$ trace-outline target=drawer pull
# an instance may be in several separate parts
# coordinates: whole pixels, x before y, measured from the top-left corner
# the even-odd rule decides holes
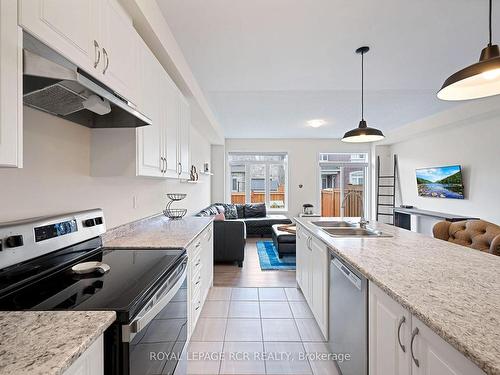
[[[94,41],[95,55],[96,57],[94,63],[94,68],[98,68],[97,67],[100,61],[101,56],[100,47],[97,41],[95,39]]]
[[[405,345],[402,344],[400,334],[401,328],[403,324],[406,320],[405,316],[403,316],[400,320],[398,327],[397,335],[398,337],[398,342],[400,347],[404,354],[406,351]]]
[[[419,331],[418,327],[417,329],[416,327],[413,332],[411,337],[411,341],[410,346],[411,356],[416,366],[419,367],[419,360],[415,358],[413,350],[413,345],[415,337],[418,335]]]

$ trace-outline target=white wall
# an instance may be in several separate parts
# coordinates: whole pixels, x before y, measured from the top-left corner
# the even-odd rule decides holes
[[[182,184],[177,181],[130,176],[114,177],[92,177],[90,173],[90,147],[92,130],[76,124],[24,107],[24,169],[0,169],[0,222],[30,217],[98,207],[103,208],[109,228],[162,211],[167,201],[165,194],[169,192],[184,192],[189,195],[184,201],[177,203],[178,207],[188,208],[191,214],[209,204],[210,200],[210,177],[200,175],[201,184]],[[210,160],[210,143],[196,131],[192,129],[191,134],[192,163],[199,167]],[[133,207],[134,195],[137,201],[137,208]]]
[[[413,136],[410,140],[399,142],[390,146],[390,152],[398,155],[402,203],[412,205],[422,209],[469,216],[474,216],[500,224],[500,124],[500,118],[498,114],[488,118],[479,118],[475,120],[458,122],[446,127],[435,129],[422,134]],[[418,197],[417,190],[415,172],[417,168],[449,165],[462,164],[465,189],[465,200],[430,198]]]
[[[226,139],[225,149],[226,153],[243,151],[250,152],[287,152],[288,154],[289,189],[288,202],[288,216],[295,216],[302,211],[302,205],[305,203],[312,203],[315,207],[317,213],[320,209],[319,197],[320,199],[319,170],[318,165],[319,153],[334,152],[366,152],[370,153],[370,145],[364,144],[357,145],[345,143],[335,139]],[[301,183],[303,188],[298,188]]]
[[[225,202],[225,149],[224,145],[211,145],[211,163],[210,167],[213,174],[211,181],[211,203]]]

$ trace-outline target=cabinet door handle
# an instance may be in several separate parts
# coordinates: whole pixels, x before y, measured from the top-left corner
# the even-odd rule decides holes
[[[109,66],[109,57],[107,52],[104,47],[102,50],[103,50],[103,54],[105,58],[105,66],[103,70],[103,74],[105,74]]]
[[[162,164],[161,165],[161,171],[162,173],[166,173],[167,169],[167,161],[165,157],[161,157]]]
[[[416,366],[419,367],[419,360],[415,358],[413,349],[413,345],[415,337],[418,335],[419,331],[418,327],[413,330],[411,338],[410,347],[411,356]]]
[[[164,173],[163,165],[164,165],[163,157],[161,155],[160,157],[160,172],[163,173]]]
[[[402,316],[402,318],[400,320],[398,327],[397,335],[398,341],[400,347],[404,354],[406,351],[405,345],[402,344],[400,334],[401,328],[403,324],[406,320],[405,316]]]
[[[95,39],[94,41],[95,55],[94,68],[98,68],[97,67],[100,61],[101,56],[100,47],[97,41]]]
[[[178,163],[179,170],[178,172],[179,176],[182,172],[182,164],[180,163]]]

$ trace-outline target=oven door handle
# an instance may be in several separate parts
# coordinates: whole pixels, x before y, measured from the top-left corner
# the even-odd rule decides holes
[[[180,265],[175,275],[174,275],[165,282],[166,285],[173,285],[168,291],[157,299],[152,306],[147,307],[144,312],[140,312],[137,317],[128,325],[123,326],[124,333],[129,333],[129,335],[124,335],[124,339],[128,336],[132,336],[139,332],[147,326],[156,316],[172,299],[178,291],[186,278],[187,270],[187,261],[185,260]]]

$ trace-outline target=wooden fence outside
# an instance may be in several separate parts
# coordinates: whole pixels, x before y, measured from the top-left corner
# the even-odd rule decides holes
[[[234,191],[231,195],[231,204],[245,204],[245,192],[240,192],[234,193]],[[251,192],[251,203],[265,203],[265,192]],[[270,194],[270,201],[283,201],[284,203],[285,197],[284,192],[274,192]]]
[[[337,217],[341,216],[341,211],[340,188],[334,188],[332,189],[325,189],[321,190],[321,216],[328,217]],[[357,217],[361,216],[362,208],[360,199],[354,194],[351,194],[347,199],[345,203],[344,216],[349,217]],[[344,193],[345,195],[352,191],[357,193],[358,195],[363,193],[363,186],[353,185],[352,186],[348,186]]]
[[[278,191],[270,193],[270,201],[280,201],[285,202],[285,188],[283,184],[278,187]],[[245,192],[232,192],[231,197],[231,204],[245,204],[245,200],[246,196]],[[259,191],[251,191],[251,203],[265,203],[265,192]]]

